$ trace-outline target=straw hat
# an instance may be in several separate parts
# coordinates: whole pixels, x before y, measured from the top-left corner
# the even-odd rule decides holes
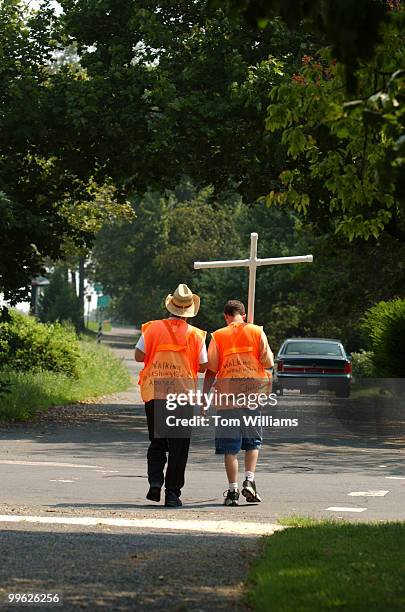
[[[173,315],[184,317],[193,317],[197,315],[200,305],[200,299],[198,295],[192,293],[192,292],[186,284],[179,284],[173,294],[170,294],[166,297],[165,302],[166,309]]]

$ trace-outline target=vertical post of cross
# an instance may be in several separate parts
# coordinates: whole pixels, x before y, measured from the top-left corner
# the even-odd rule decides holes
[[[255,294],[256,282],[257,258],[257,250],[258,234],[254,231],[251,235],[250,257],[249,262],[249,279],[248,302],[248,308],[247,321],[252,324],[254,320]]]

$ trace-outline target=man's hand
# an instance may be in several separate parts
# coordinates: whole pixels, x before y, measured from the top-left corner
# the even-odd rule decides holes
[[[202,405],[200,407],[200,416],[206,416],[208,412],[209,408],[207,407],[207,403],[204,396]]]
[[[216,373],[208,369],[207,368],[205,375],[203,386],[203,392],[202,405],[200,409],[200,415],[205,416],[208,410],[206,398],[210,392],[213,385],[216,377]]]

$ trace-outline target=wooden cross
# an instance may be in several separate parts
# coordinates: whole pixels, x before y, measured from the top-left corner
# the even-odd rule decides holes
[[[258,233],[251,233],[251,237],[250,258],[241,260],[218,261],[204,262],[194,262],[194,269],[217,268],[248,267],[249,271],[248,311],[247,321],[253,324],[254,318],[255,293],[256,283],[256,271],[258,266],[263,266],[284,264],[305,263],[313,263],[313,255],[285,257],[261,259],[257,258],[257,249]]]

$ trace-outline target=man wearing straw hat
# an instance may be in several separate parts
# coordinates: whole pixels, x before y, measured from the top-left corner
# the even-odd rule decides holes
[[[165,412],[168,391],[185,392],[195,389],[198,373],[206,370],[208,360],[205,343],[206,333],[188,323],[188,319],[197,315],[200,305],[200,298],[190,290],[186,284],[180,284],[174,292],[166,297],[165,306],[171,316],[160,320],[151,321],[142,325],[142,333],[135,349],[135,360],[144,363],[139,382],[146,413],[150,443],[147,454],[149,490],[146,496],[151,501],[160,502],[161,488],[165,483],[165,507],[179,507],[183,504],[180,499],[190,444],[190,436],[184,437],[167,437],[158,435],[158,417]],[[166,475],[163,471],[167,460]]]

